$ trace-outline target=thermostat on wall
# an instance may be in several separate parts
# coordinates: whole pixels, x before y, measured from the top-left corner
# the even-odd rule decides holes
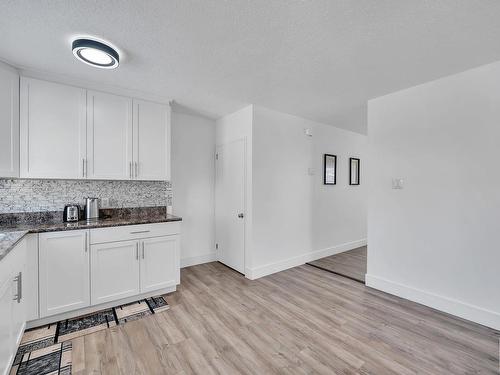
[[[311,137],[313,136],[312,131],[310,128],[306,128],[305,130],[304,128],[304,132],[306,136]]]

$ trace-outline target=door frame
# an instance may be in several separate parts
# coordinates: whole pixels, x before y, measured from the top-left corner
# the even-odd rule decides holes
[[[217,157],[219,148],[237,142],[243,142],[243,189],[243,209],[244,213],[243,238],[243,274],[246,278],[247,262],[247,234],[248,216],[247,197],[248,167],[247,168],[248,159],[247,136],[237,138],[220,143],[216,143],[214,155],[215,164],[214,165],[214,174],[216,177],[218,160]],[[220,263],[220,250],[215,246],[218,242],[217,235],[217,180],[215,177],[215,186],[214,197],[215,207],[214,211],[215,223],[215,242],[214,246],[216,250],[216,260]],[[236,272],[240,273],[239,271],[235,270]]]

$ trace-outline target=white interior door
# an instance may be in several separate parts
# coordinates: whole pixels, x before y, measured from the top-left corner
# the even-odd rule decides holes
[[[217,250],[218,260],[224,264],[244,274],[245,262],[244,237],[245,231],[245,140],[241,139],[217,147],[216,162],[216,228]]]

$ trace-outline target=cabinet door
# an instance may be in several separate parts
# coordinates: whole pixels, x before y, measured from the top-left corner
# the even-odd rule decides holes
[[[40,317],[44,317],[89,306],[90,302],[89,267],[88,229],[62,232],[43,233],[39,234],[39,289]]]
[[[136,240],[119,242],[91,245],[91,300],[93,305],[115,300],[138,294],[139,292],[139,244]]]
[[[128,98],[104,93],[88,91],[87,98],[87,142],[88,178],[97,179],[131,179],[132,173],[132,100]]]
[[[84,89],[22,77],[21,82],[20,105],[20,176],[26,178],[82,178],[84,173],[86,114],[86,93]]]
[[[170,106],[144,101],[134,100],[134,175],[136,179],[143,180],[169,180],[170,176]]]
[[[141,292],[145,292],[152,291],[172,286],[179,284],[180,280],[179,250],[180,238],[178,235],[146,239],[141,242]]]
[[[19,76],[15,72],[2,67],[0,70],[0,177],[19,177]]]
[[[22,279],[25,274],[26,254],[26,242],[24,238],[15,247],[0,263],[0,374],[4,373],[5,366],[9,366],[16,351],[20,340],[24,331],[25,323],[25,302]]]
[[[0,374],[7,374],[8,368],[11,364],[13,352],[12,348],[13,338],[11,325],[12,313],[11,307],[13,302],[12,300],[11,283],[10,278],[0,279]]]
[[[11,269],[12,271],[12,275],[11,279],[12,283],[12,320],[11,325],[13,333],[13,351],[15,351],[23,335],[26,321],[26,293],[25,295],[26,286],[25,282],[26,276],[26,261],[27,243],[25,238],[19,243],[18,243],[13,251],[13,255],[15,256],[13,265]]]

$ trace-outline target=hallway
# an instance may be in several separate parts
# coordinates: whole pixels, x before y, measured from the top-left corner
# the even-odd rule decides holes
[[[365,283],[365,277],[367,266],[367,246],[363,246],[358,248],[337,254],[306,263],[318,268],[344,276],[360,282]]]

